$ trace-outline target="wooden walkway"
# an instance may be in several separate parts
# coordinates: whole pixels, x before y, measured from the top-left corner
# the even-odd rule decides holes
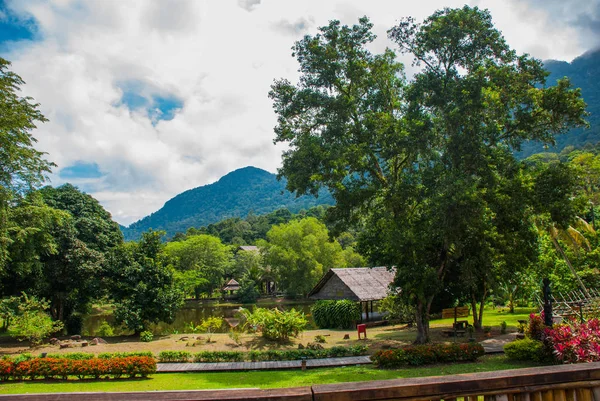
[[[295,360],[293,361],[278,361],[256,362],[231,362],[209,363],[157,363],[157,372],[195,372],[199,371],[206,372],[229,371],[262,370],[291,369],[301,369],[301,360]],[[357,356],[355,357],[325,358],[326,359],[308,359],[306,362],[307,368],[330,367],[365,364],[371,364],[370,356]]]

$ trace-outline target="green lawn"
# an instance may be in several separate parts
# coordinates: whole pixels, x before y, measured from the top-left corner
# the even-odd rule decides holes
[[[377,369],[370,365],[349,367],[301,370],[263,371],[255,371],[224,373],[172,373],[156,374],[147,379],[127,380],[111,380],[87,381],[71,380],[67,382],[51,381],[41,381],[10,382],[0,384],[0,394],[7,394],[69,392],[108,392],[131,391],[182,390],[231,388],[273,388],[307,386],[314,384],[378,380],[415,377],[447,375],[529,367],[537,365],[510,361],[503,356],[488,356],[475,363],[464,363],[392,370]]]
[[[536,309],[528,308],[515,308],[515,313],[509,313],[507,308],[500,309],[490,308],[485,308],[483,316],[483,326],[499,327],[502,321],[506,321],[508,327],[516,329],[518,325],[518,320],[528,320],[530,313],[538,311]],[[437,319],[430,322],[431,327],[447,326],[451,327],[454,320],[452,317],[447,319]],[[471,324],[473,321],[473,317],[469,316],[468,318],[458,318],[458,320],[468,320]]]

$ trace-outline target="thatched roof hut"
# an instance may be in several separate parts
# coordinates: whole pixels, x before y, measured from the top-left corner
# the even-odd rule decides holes
[[[236,291],[240,289],[240,284],[234,279],[230,279],[223,288],[224,291]]]
[[[386,267],[362,267],[358,268],[336,268],[330,269],[308,295],[309,298],[318,300],[322,299],[331,300],[338,300],[347,299],[362,302],[380,300],[386,297],[389,291],[389,286],[393,281],[395,274],[395,270],[390,270]]]
[[[244,245],[238,247],[238,251],[255,252],[259,252],[259,248],[256,246],[250,246]]]

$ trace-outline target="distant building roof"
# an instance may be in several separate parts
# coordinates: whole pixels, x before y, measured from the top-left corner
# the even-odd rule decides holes
[[[240,284],[234,279],[230,279],[223,288],[224,291],[235,291],[240,289]]]
[[[260,249],[256,246],[240,246],[239,245],[238,250],[254,252],[258,252],[259,250]]]
[[[338,268],[330,269],[308,295],[312,299],[320,299],[335,300],[348,299],[358,301],[365,301],[380,300],[386,297],[389,293],[389,285],[393,282],[395,274],[395,269],[390,270],[386,267],[361,267],[359,268]]]

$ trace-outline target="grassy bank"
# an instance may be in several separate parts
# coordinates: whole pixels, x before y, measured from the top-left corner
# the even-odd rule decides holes
[[[335,368],[299,370],[198,373],[172,373],[156,374],[147,379],[127,380],[87,380],[83,381],[71,380],[64,382],[53,381],[11,382],[0,384],[0,394],[7,394],[74,392],[111,392],[134,391],[183,390],[234,388],[275,388],[305,386],[316,384],[393,379],[402,378],[448,375],[519,368],[537,366],[530,363],[508,361],[504,356],[488,356],[475,363],[465,363],[390,370],[378,369],[372,366],[358,366]]]

